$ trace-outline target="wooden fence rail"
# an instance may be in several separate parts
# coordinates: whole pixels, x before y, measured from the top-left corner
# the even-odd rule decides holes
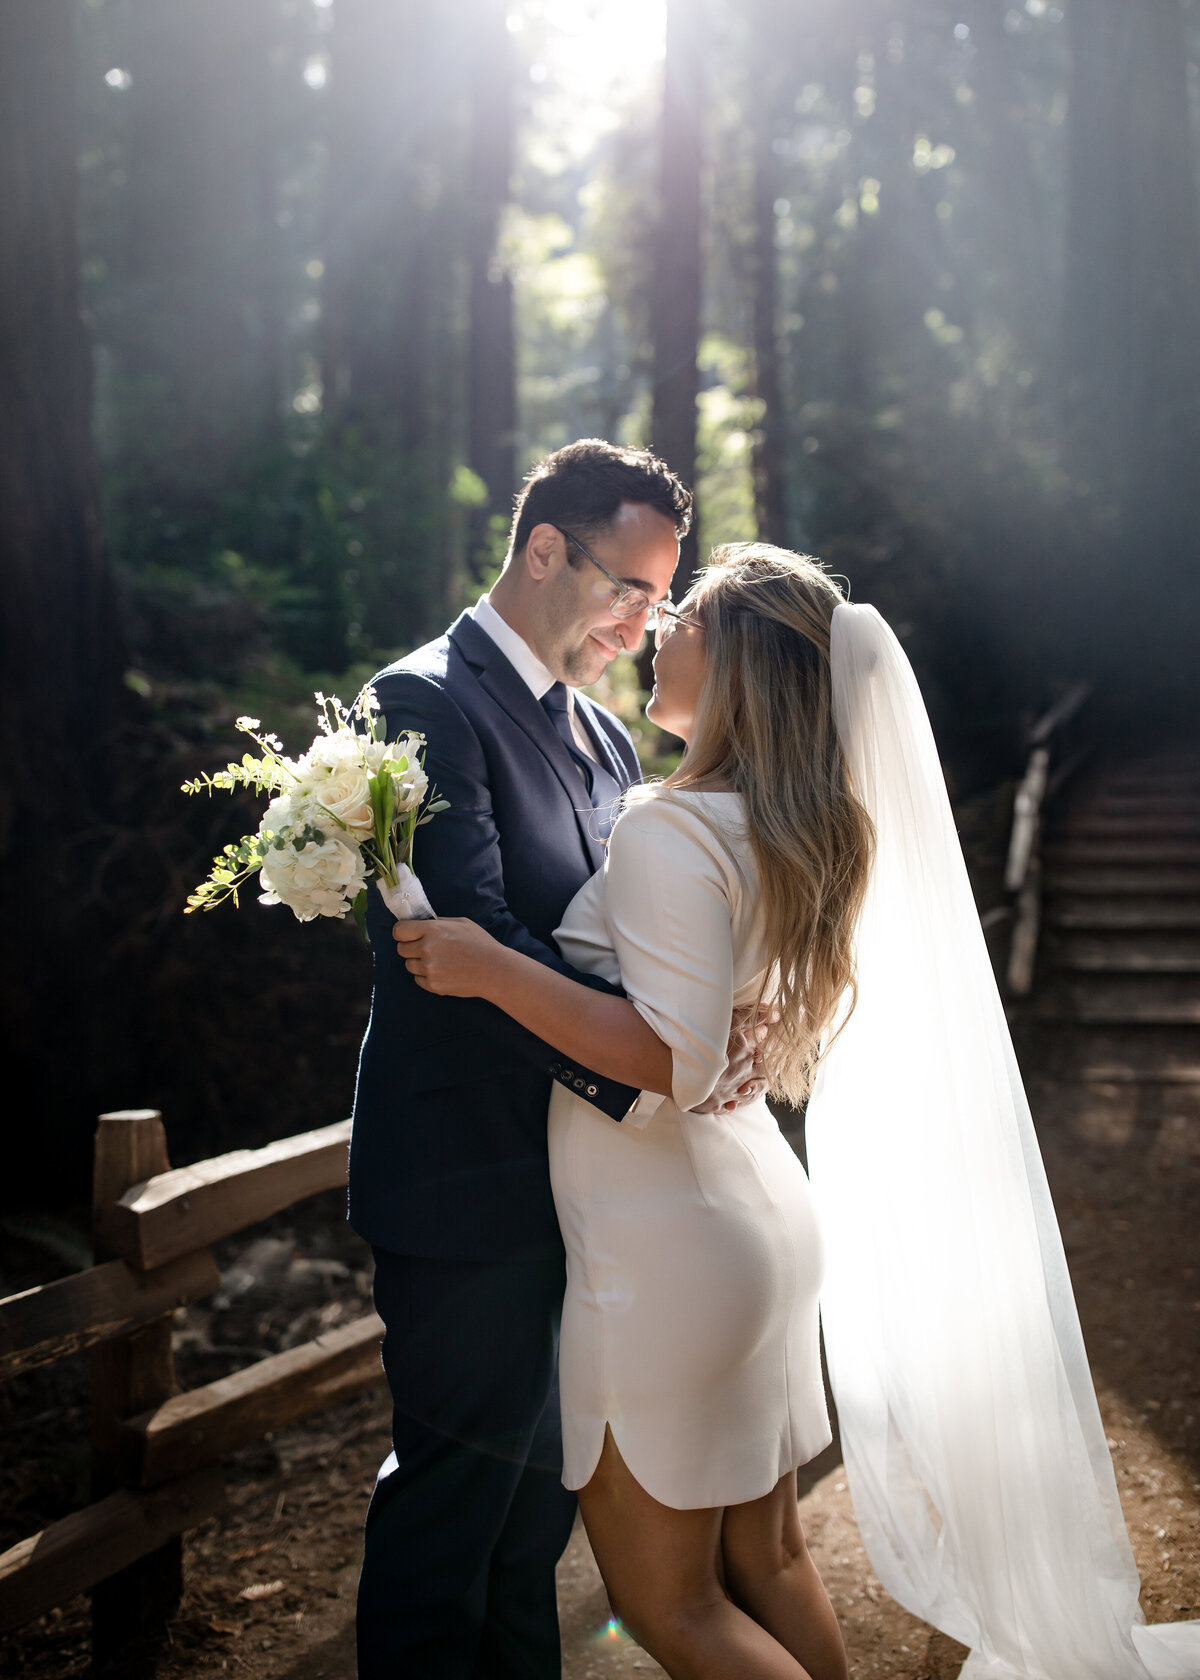
[[[1030,729],[1027,740],[1030,751],[1026,770],[1015,796],[1012,827],[1005,869],[1005,888],[1014,900],[1014,918],[1007,973],[1008,991],[1015,997],[1025,997],[1032,985],[1041,921],[1041,839],[1045,804],[1082,761],[1084,752],[1062,753],[1063,732],[1075,720],[1092,693],[1092,685],[1084,680],[1072,684],[1058,701]]]
[[[93,1653],[100,1660],[171,1613],[182,1592],[182,1533],[221,1511],[225,1497],[220,1458],[266,1433],[337,1404],[381,1379],[379,1318],[374,1313],[196,1390],[177,1394],[171,1346],[173,1310],[216,1291],[221,1279],[210,1245],[310,1195],[346,1184],[349,1120],[254,1150],[241,1150],[183,1169],[171,1169],[158,1111],[128,1111],[100,1116],[96,1142],[94,1209],[96,1265],[83,1272],[0,1301],[0,1381],[90,1348],[93,1503],[0,1554],[0,1633],[19,1627],[81,1592],[93,1593]]]

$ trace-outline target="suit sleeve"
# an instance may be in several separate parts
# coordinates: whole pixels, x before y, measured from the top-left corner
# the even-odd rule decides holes
[[[576,970],[551,946],[538,939],[510,910],[505,898],[500,843],[492,809],[485,757],[477,736],[459,708],[442,689],[417,673],[402,671],[383,676],[374,683],[388,740],[412,730],[426,735],[425,769],[431,785],[450,807],[418,831],[414,845],[414,867],[437,915],[470,918],[502,943],[591,988],[611,992],[618,990],[602,979]],[[553,1077],[561,1059],[553,1049],[493,1005],[477,999],[456,1000],[462,1020]],[[587,1082],[598,1090],[591,1103],[611,1118],[621,1119],[640,1095],[632,1088],[587,1072]],[[372,896],[371,932],[377,961],[399,961],[385,909],[381,918]]]

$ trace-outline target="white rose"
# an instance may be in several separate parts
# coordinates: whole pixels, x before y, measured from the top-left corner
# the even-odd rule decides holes
[[[307,840],[299,848],[289,840],[281,848],[270,846],[260,872],[261,883],[268,889],[259,900],[265,904],[286,903],[303,923],[319,916],[342,917],[350,910],[354,899],[365,884],[365,865],[359,849],[347,840],[328,832],[323,841]]]
[[[369,774],[362,764],[334,768],[326,778],[311,784],[312,797],[327,811],[357,836],[364,837],[373,833],[374,819],[370,801]]]

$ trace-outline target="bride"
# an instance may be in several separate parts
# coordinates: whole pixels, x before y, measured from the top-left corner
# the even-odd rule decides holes
[[[549,1116],[552,1183],[569,1262],[560,1356],[565,1462],[614,1611],[675,1680],[845,1680],[841,1633],[800,1531],[793,1472],[830,1441],[818,1360],[818,1290],[855,1514],[877,1573],[901,1604],[971,1646],[970,1680],[1185,1680],[1200,1673],[1198,1625],[1147,1629],[1041,1161],[979,928],[924,708],[904,653],[874,609],[848,605],[818,563],[757,543],[718,551],[680,609],[659,609],[651,719],[687,743],[678,771],[632,798],[613,828],[605,866],[575,897],[555,938],[573,965],[622,981],[625,998],[595,992],[499,944],[469,921],[400,922],[393,932],[416,983],[439,994],[486,997],[562,1053]],[[777,1019],[762,1049],[772,1090],[794,1104],[805,1100],[814,1192],[762,1100],[729,1114],[695,1114],[721,1073],[733,1008],[766,1005]],[[574,1063],[642,1088],[639,1104],[617,1125],[573,1095]]]

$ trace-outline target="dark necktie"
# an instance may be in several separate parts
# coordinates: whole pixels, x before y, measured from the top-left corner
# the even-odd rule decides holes
[[[571,725],[569,693],[565,683],[557,682],[542,696],[541,703],[581,774],[589,795],[593,794],[595,762],[578,745]]]
[[[618,781],[599,763],[582,750],[575,739],[571,724],[569,692],[564,682],[556,682],[542,698],[541,703],[580,774],[591,804],[596,813],[596,832],[600,838],[608,838],[622,789]]]

